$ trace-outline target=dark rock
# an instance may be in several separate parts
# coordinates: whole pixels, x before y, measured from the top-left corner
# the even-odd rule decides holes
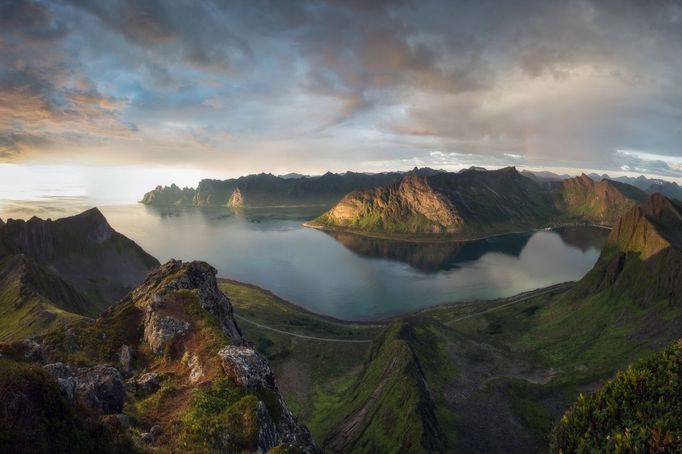
[[[118,370],[114,367],[103,365],[99,365],[91,368],[81,368],[76,371],[76,395],[81,403],[93,409],[106,414],[115,413],[119,413],[122,411],[125,392],[122,378]]]
[[[156,425],[152,426],[149,432],[149,433],[155,441],[163,432],[163,428],[159,425]]]
[[[265,404],[260,400],[257,405],[256,412],[260,425],[258,437],[258,449],[262,452],[266,452],[268,451],[280,443],[280,436],[277,430],[277,428]]]
[[[140,439],[143,443],[148,444],[149,444],[153,443],[154,439],[152,435],[149,433],[143,433],[140,435]]]

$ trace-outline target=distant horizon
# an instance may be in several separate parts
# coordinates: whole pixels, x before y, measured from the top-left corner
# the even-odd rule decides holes
[[[211,172],[199,169],[186,169],[155,167],[142,167],[134,166],[122,167],[69,165],[38,165],[32,166],[12,164],[0,164],[0,217],[4,217],[3,212],[3,204],[10,202],[50,201],[74,199],[81,200],[76,206],[99,206],[133,204],[139,202],[144,194],[159,186],[169,186],[173,183],[182,188],[187,187],[196,188],[201,179],[216,179],[221,180],[262,173],[269,173],[278,176],[294,173],[312,177],[322,175],[328,171],[335,173],[355,172],[360,173],[403,172],[411,170],[416,166],[379,170],[375,169],[362,171],[358,169],[334,170],[326,170],[315,174],[298,171],[279,172],[266,170],[239,174],[216,171]],[[682,184],[682,178],[632,171],[610,171],[603,169],[551,167],[540,167],[516,165],[518,171],[549,172],[559,175],[577,176],[583,173],[588,174],[607,175],[613,178],[622,176],[631,177],[643,176],[650,179],[658,179]],[[493,170],[514,165],[485,166],[481,165],[439,166],[415,165],[420,168],[430,167],[434,169],[454,172],[474,166]]]

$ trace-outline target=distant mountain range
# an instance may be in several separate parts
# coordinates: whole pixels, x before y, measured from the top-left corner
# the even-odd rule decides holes
[[[416,169],[405,173],[395,172],[372,174],[349,172],[338,174],[328,172],[323,175],[310,177],[297,174],[290,174],[279,176],[264,173],[232,179],[222,180],[202,179],[197,188],[180,188],[175,185],[163,187],[159,186],[144,195],[141,202],[148,205],[165,206],[187,206],[206,207],[210,206],[249,207],[306,206],[318,205],[330,206],[339,200],[346,194],[354,190],[378,186],[396,181],[405,175],[432,175],[441,171],[426,168]]]

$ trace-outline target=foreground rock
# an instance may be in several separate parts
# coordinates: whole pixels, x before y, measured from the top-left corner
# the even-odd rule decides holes
[[[25,342],[1,351],[21,361],[32,360],[48,364],[40,369],[53,377],[55,387],[73,406],[84,407],[109,429],[123,433],[142,450],[180,450],[187,452],[266,452],[273,448],[309,453],[319,452],[306,427],[298,424],[277,387],[275,378],[266,360],[247,345],[235,320],[230,299],[218,288],[215,269],[206,263],[171,260],[151,273],[138,288],[96,320],[81,320],[58,333],[33,341]],[[124,402],[134,413],[129,416],[124,413]]]
[[[238,386],[251,390],[267,390],[273,393],[277,397],[281,413],[275,424],[263,402],[258,402],[257,413],[262,423],[259,434],[259,447],[265,451],[279,444],[283,443],[301,448],[305,453],[314,453],[318,451],[307,428],[298,424],[279,391],[277,387],[275,377],[266,359],[251,348],[242,346],[227,346],[218,352],[225,374]]]

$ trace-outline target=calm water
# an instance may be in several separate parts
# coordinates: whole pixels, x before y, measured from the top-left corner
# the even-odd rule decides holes
[[[606,239],[607,231],[593,228],[574,228],[520,235],[510,235],[468,244],[413,244],[370,239],[348,234],[330,234],[302,227],[301,223],[319,214],[320,210],[250,210],[240,214],[228,209],[158,209],[137,204],[128,206],[105,206],[100,208],[113,227],[134,240],[162,262],[170,258],[187,260],[202,259],[214,265],[222,276],[256,284],[313,311],[345,319],[370,319],[410,311],[448,301],[496,298],[561,282],[579,279],[593,266]],[[0,206],[1,217],[28,217],[32,214],[59,217],[76,209],[77,201],[72,205],[55,212],[47,202],[38,207],[6,203]]]

